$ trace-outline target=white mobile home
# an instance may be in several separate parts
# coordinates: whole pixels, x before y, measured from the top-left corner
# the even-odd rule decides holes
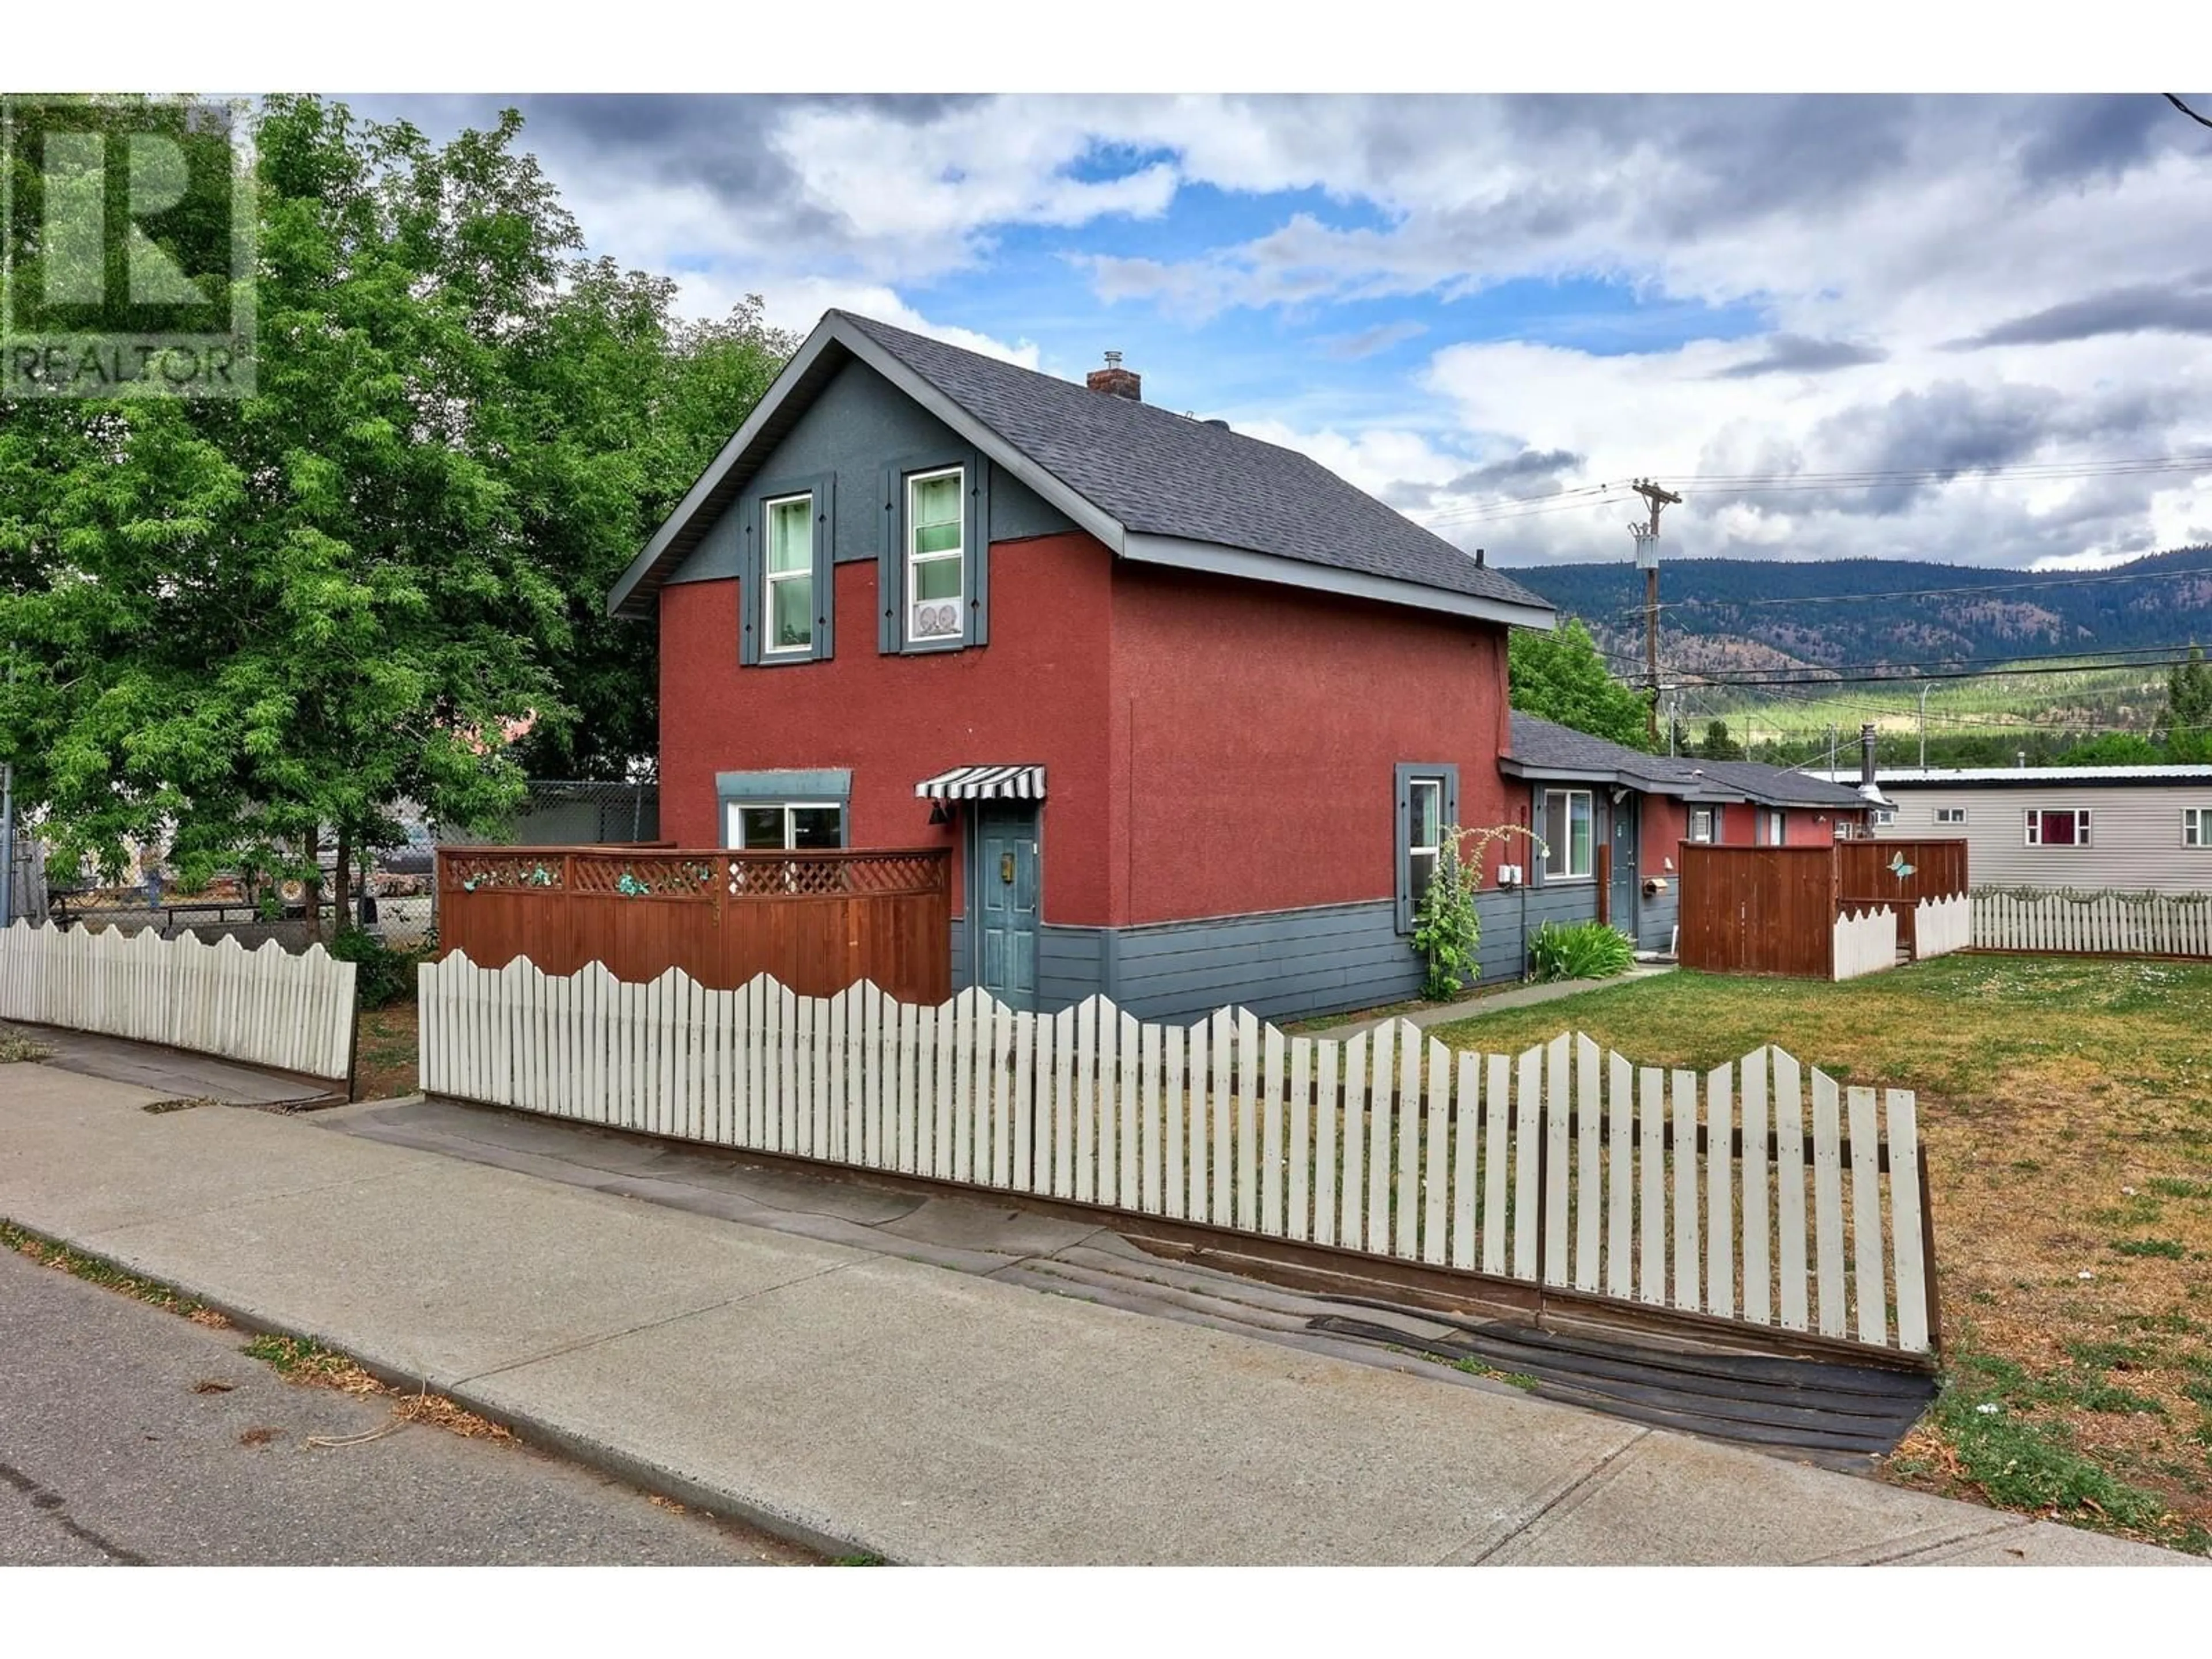
[[[1964,837],[1974,886],[2212,894],[2212,766],[2143,765],[1951,769],[1892,769],[1878,773],[1878,787],[1893,806],[1874,814],[1876,836],[1898,838]]]

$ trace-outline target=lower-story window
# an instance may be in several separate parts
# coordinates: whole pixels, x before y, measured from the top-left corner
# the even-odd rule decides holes
[[[2183,844],[2185,848],[2212,848],[2212,807],[2191,807],[2183,809]]]
[[[1786,814],[1781,809],[1760,809],[1757,815],[1759,844],[1775,846],[1784,845],[1786,839]]]
[[[1716,811],[1711,808],[1693,808],[1689,814],[1687,839],[1694,842],[1710,843],[1716,840]]]
[[[844,810],[839,803],[803,802],[766,803],[732,801],[727,806],[726,845],[745,851],[787,851],[841,848],[844,844]]]
[[[1543,867],[1547,880],[1588,878],[1594,873],[1592,792],[1585,790],[1546,791],[1544,798],[1546,848]]]

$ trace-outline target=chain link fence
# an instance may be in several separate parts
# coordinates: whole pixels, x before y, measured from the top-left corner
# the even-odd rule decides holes
[[[393,948],[412,950],[436,943],[435,896],[429,852],[431,845],[578,846],[650,842],[659,840],[659,791],[656,781],[623,781],[532,780],[524,803],[507,823],[489,834],[471,834],[450,827],[434,825],[422,848],[418,876],[411,842],[404,871],[379,872],[386,884],[375,899],[375,928]]]
[[[181,890],[155,850],[142,849],[117,880],[71,879],[69,872],[47,870],[43,845],[27,825],[19,823],[14,867],[8,874],[13,915],[46,920],[58,926],[137,931],[153,927],[169,937],[189,930],[207,941],[230,933],[250,947],[272,937],[290,952],[303,950],[313,936],[328,939],[340,924],[332,892],[335,851],[325,847],[316,927],[309,927],[309,884],[298,879],[257,881],[242,873],[220,874],[198,890]],[[659,839],[659,787],[655,781],[532,781],[526,799],[509,821],[488,834],[471,834],[402,812],[404,839],[394,847],[375,850],[355,883],[351,920],[398,950],[416,951],[437,943],[433,851],[437,844],[562,846],[647,842]]]

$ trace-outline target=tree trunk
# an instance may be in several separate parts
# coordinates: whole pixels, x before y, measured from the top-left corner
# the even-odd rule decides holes
[[[305,937],[310,942],[320,942],[322,939],[321,917],[322,884],[319,866],[319,828],[309,832],[306,839],[307,873],[302,883],[305,919]]]
[[[350,862],[352,848],[349,826],[341,822],[337,833],[336,864],[334,872],[334,907],[333,932],[342,931],[349,925],[350,919],[351,877]]]

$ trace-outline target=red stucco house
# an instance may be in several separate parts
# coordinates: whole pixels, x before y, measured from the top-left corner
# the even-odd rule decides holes
[[[1235,1001],[1278,1018],[1372,1005],[1413,993],[1419,973],[1406,933],[1437,824],[1511,821],[1528,796],[1498,765],[1509,749],[1507,629],[1552,625],[1547,602],[1296,453],[1143,402],[1139,376],[1111,362],[1079,386],[833,310],[621,580],[610,611],[658,625],[661,661],[660,835],[681,846],[955,848],[951,980],[1046,1010],[1100,990],[1142,1018],[1196,1014]],[[1519,975],[1520,948],[1500,940],[1499,973]]]

